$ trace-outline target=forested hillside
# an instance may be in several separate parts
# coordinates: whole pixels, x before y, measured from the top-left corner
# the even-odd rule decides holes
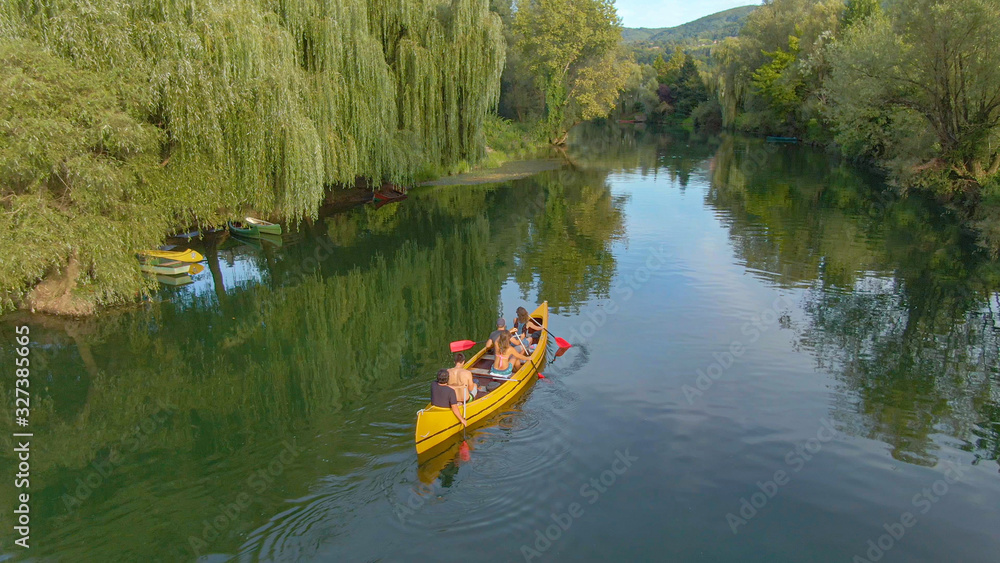
[[[667,45],[684,42],[715,41],[737,35],[746,19],[758,6],[754,5],[748,5],[719,12],[678,26],[667,28],[625,28],[623,32],[623,38],[627,43],[646,42],[662,45]]]

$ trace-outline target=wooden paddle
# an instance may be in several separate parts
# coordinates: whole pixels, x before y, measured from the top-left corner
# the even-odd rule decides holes
[[[479,344],[483,344],[488,341],[480,341],[463,340],[459,341],[450,342],[450,349],[452,353],[467,351]],[[546,328],[539,327],[553,336],[560,350],[572,348],[572,344],[562,338],[558,337]]]
[[[547,332],[552,335],[560,349],[567,349],[572,348],[572,344],[564,339],[557,336],[552,333],[547,328],[541,327],[541,329]]]

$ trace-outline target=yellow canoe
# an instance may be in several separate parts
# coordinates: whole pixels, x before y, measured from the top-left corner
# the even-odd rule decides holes
[[[536,366],[540,367],[545,358],[548,336],[542,335],[536,348],[530,356],[533,362],[526,362],[510,379],[486,394],[481,393],[477,398],[467,404],[464,415],[470,428],[482,422],[511,402],[530,386],[537,378]],[[463,427],[450,409],[437,407],[430,404],[418,412],[415,433],[416,453],[421,454],[444,443],[456,435],[462,433]],[[493,355],[487,356],[485,347],[469,360],[464,367],[472,371],[477,384],[482,385],[494,381],[485,375],[493,361]],[[548,307],[547,302],[541,305],[530,315],[544,327],[548,329]]]
[[[188,249],[180,251],[150,250],[141,252],[141,255],[146,256],[192,263],[204,260],[204,256],[194,250]]]

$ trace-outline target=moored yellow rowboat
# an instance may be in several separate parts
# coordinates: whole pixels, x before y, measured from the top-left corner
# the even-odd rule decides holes
[[[143,251],[139,254],[143,256],[192,263],[203,261],[205,257],[196,251],[189,249],[179,251],[163,250],[153,250]]]
[[[482,422],[511,402],[532,384],[537,378],[537,371],[545,357],[548,337],[543,333],[536,348],[530,356],[532,362],[525,362],[518,371],[513,374],[510,381],[503,382],[497,387],[485,394],[481,392],[477,398],[466,405],[464,415],[470,427]],[[445,442],[463,431],[463,427],[450,409],[438,407],[428,404],[425,408],[418,412],[415,433],[416,451],[421,454]],[[487,356],[485,347],[469,360],[465,367],[473,372],[477,384],[494,381],[485,375],[492,363],[493,355]],[[548,329],[548,307],[546,302],[539,306],[531,315],[543,328]]]

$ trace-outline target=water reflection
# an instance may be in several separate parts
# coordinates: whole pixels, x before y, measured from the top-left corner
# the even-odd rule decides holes
[[[371,553],[350,551],[397,533],[426,551],[440,544],[440,529],[458,530],[484,545],[499,545],[532,514],[557,505],[551,495],[605,462],[588,444],[631,422],[632,410],[603,419],[553,408],[528,408],[540,394],[562,407],[577,400],[598,412],[608,392],[606,373],[569,391],[560,383],[537,385],[525,402],[431,461],[413,455],[413,413],[425,404],[431,373],[448,362],[448,341],[485,337],[509,282],[523,302],[541,295],[564,321],[610,293],[626,246],[650,234],[630,231],[627,213],[653,179],[654,195],[680,189],[719,218],[730,241],[739,269],[802,299],[795,343],[840,385],[829,407],[842,430],[889,444],[894,458],[910,464],[935,464],[942,439],[994,464],[1000,445],[1000,399],[997,388],[1000,341],[1000,268],[978,252],[957,222],[929,202],[882,196],[877,178],[814,151],[728,137],[706,139],[683,133],[613,126],[608,130],[581,128],[565,168],[512,184],[420,189],[400,204],[364,207],[304,223],[277,244],[248,245],[222,235],[205,243],[208,267],[187,287],[164,289],[163,300],[81,321],[17,315],[0,322],[0,340],[10,343],[16,323],[29,322],[33,339],[33,430],[40,446],[32,466],[35,555],[73,560],[194,559],[191,537],[207,543],[201,553],[267,559],[323,558],[346,537],[360,537],[336,557],[371,559]],[[643,355],[663,344],[659,328],[636,330],[613,356],[578,345],[557,371],[572,374],[592,365],[614,366],[623,380],[648,371]],[[303,451],[260,490],[247,486],[249,476],[272,467],[290,439]],[[390,509],[422,485],[432,487],[417,519],[404,526]],[[250,489],[253,498],[220,528],[205,526]],[[665,314],[717,315],[716,303],[687,303],[680,313],[663,300]],[[666,379],[644,381],[647,413],[658,407]],[[688,451],[674,458],[678,480],[693,462],[717,452]],[[13,459],[2,453],[0,471],[12,475]],[[0,366],[13,363],[8,348],[0,348]],[[678,227],[669,234],[686,243],[688,234]],[[587,467],[577,461],[585,455],[600,462]],[[10,481],[0,493],[13,498]]]
[[[915,196],[902,200],[881,192],[878,180],[816,151],[766,145],[760,141],[725,138],[716,153],[707,203],[724,214],[736,253],[749,270],[779,286],[808,288],[804,305],[810,322],[801,331],[800,343],[814,353],[819,368],[836,373],[853,399],[835,405],[837,419],[860,436],[887,442],[896,460],[925,465],[937,464],[933,435],[941,432],[963,439],[963,448],[985,459],[998,459],[997,369],[1000,364],[1000,322],[993,304],[1000,281],[1000,267],[975,247],[969,234],[939,207]]]
[[[351,475],[387,451],[412,452],[412,415],[425,401],[429,375],[448,362],[448,341],[484,336],[499,312],[498,294],[505,280],[515,275],[526,293],[542,287],[553,309],[575,307],[578,302],[606,291],[616,265],[609,245],[623,234],[622,199],[611,196],[604,172],[555,172],[509,186],[483,186],[418,190],[403,204],[363,207],[304,224],[280,241],[249,241],[219,234],[201,246],[209,266],[184,288],[165,288],[159,299],[132,310],[113,311],[94,319],[70,321],[22,316],[6,318],[0,333],[12,339],[15,322],[29,322],[33,330],[36,385],[33,418],[37,440],[46,446],[32,466],[39,552],[84,559],[138,559],[165,553],[192,558],[192,537],[207,543],[201,553],[238,551],[244,533],[261,525],[256,514],[279,514],[286,499],[304,495],[317,474]],[[279,481],[253,497],[254,509],[242,511],[210,542],[197,514],[213,516],[245,489],[246,475],[268,465],[290,435],[313,453],[298,460]],[[80,487],[94,467],[104,467],[113,460],[114,470],[93,487]],[[136,442],[133,431],[161,411],[170,414]],[[116,526],[122,517],[129,519],[132,532],[107,541],[107,526]],[[9,470],[13,461],[3,453],[2,466]],[[4,348],[0,362],[12,360]],[[340,506],[328,498],[322,506]]]

